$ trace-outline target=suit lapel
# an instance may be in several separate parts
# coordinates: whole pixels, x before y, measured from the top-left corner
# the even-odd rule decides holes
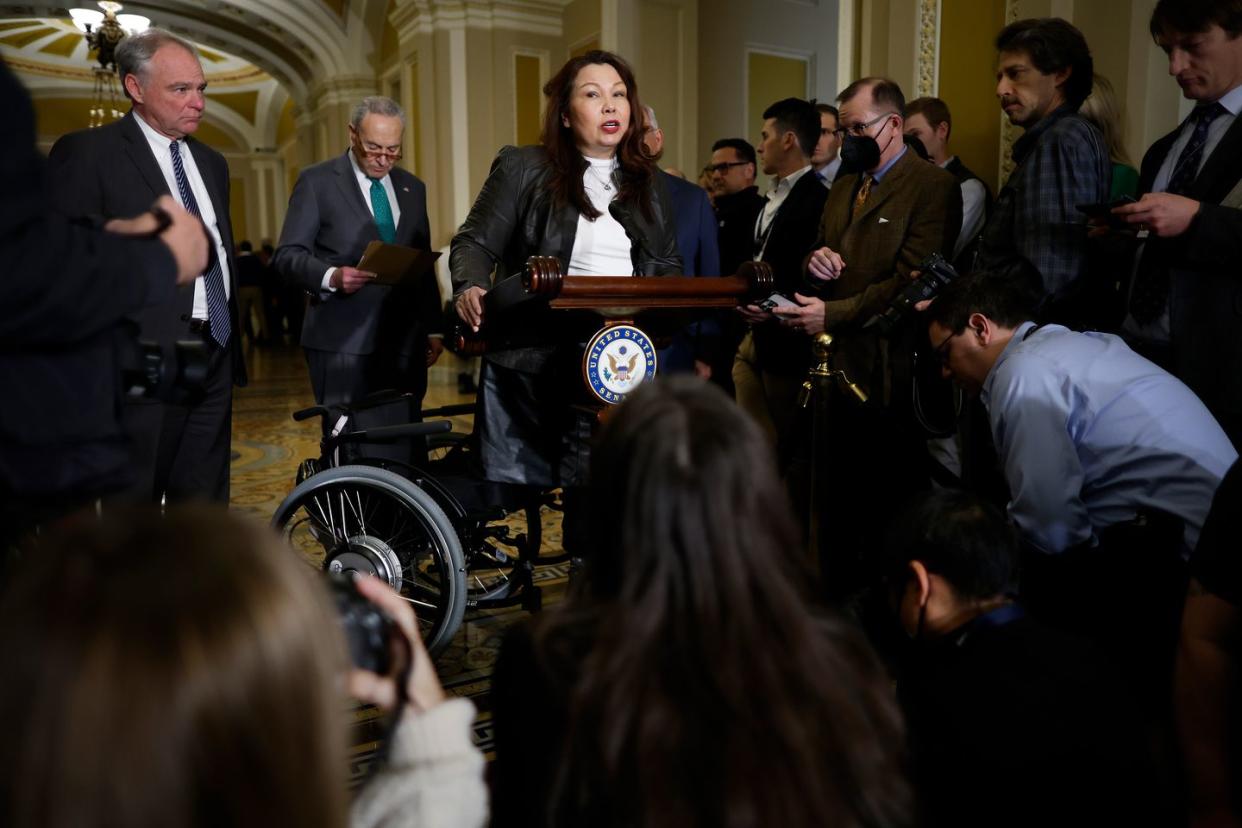
[[[913,159],[925,164],[908,148],[905,154],[892,167],[878,184],[873,184],[873,189],[867,200],[860,211],[853,218],[851,224],[861,226],[864,222],[872,220],[872,215],[895,198],[901,190],[900,181],[905,175],[909,169],[909,162]]]
[[[135,120],[137,116],[132,111],[123,118],[122,133],[126,141],[125,152],[138,170],[143,180],[150,189],[154,197],[165,194],[171,194],[167,182],[154,157],[150,146],[144,133]]]
[[[229,222],[221,219],[229,215],[229,206],[225,194],[224,182],[218,180],[212,161],[208,156],[205,146],[191,137],[186,137],[185,142],[193,158],[200,177],[206,189],[216,216],[217,223],[222,232],[222,240],[227,250],[232,248],[232,240],[225,237]]]
[[[373,228],[373,236],[378,239],[378,230],[375,226],[374,218],[364,200],[356,178],[355,172],[347,152],[338,158],[334,165],[338,188],[341,192],[346,204],[350,204],[358,215],[359,220],[366,222]]]
[[[1217,145],[1191,186],[1187,195],[1197,200],[1218,203],[1232,190],[1242,176],[1242,117],[1236,117]]]
[[[404,176],[397,176],[395,168],[390,174],[400,214],[400,218],[396,230],[398,238],[404,238],[416,217],[414,213],[418,206],[413,192]]]

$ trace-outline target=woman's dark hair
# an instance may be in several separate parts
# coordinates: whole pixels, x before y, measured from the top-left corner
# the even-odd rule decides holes
[[[587,566],[585,587],[536,625],[535,648],[545,666],[560,654],[578,651],[581,666],[572,675],[565,746],[547,808],[555,825],[734,826],[898,826],[910,823],[912,804],[902,766],[902,726],[890,689],[871,650],[852,628],[817,611],[807,597],[799,540],[769,446],[757,427],[716,387],[688,376],[642,386],[611,417],[592,456],[590,502],[600,544]]]
[[[559,203],[571,205],[582,214],[593,220],[601,215],[586,195],[583,178],[588,163],[577,146],[572,127],[566,125],[575,81],[581,69],[589,65],[609,65],[615,69],[626,87],[630,111],[630,120],[616,154],[619,167],[620,185],[617,197],[619,201],[636,204],[648,220],[652,219],[651,196],[655,165],[643,143],[643,111],[634,75],[628,64],[616,54],[598,49],[570,59],[545,85],[543,91],[547,99],[540,141],[548,153],[552,173],[548,184]]]
[[[88,828],[141,825],[212,826],[342,826],[346,820],[344,697],[336,688],[345,663],[344,646],[329,599],[312,570],[259,526],[206,507],[163,517],[152,512],[127,512],[100,521],[91,516],[72,522],[23,561],[0,601],[0,647],[4,653],[5,677],[0,684],[0,825]]]
[[[1001,53],[1025,53],[1041,73],[1048,75],[1069,67],[1070,73],[1063,85],[1063,93],[1067,103],[1075,112],[1092,91],[1094,75],[1093,59],[1086,40],[1081,31],[1066,20],[1059,18],[1024,19],[1010,24],[1001,31],[996,40],[996,50]]]

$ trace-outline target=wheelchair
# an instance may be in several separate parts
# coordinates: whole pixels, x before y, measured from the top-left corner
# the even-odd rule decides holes
[[[422,410],[423,422],[367,427],[367,414],[384,406],[409,402],[409,395],[373,397],[352,407],[316,406],[293,413],[295,422],[320,417],[323,430],[319,457],[301,461],[293,489],[274,512],[271,525],[310,563],[328,572],[370,574],[382,579],[413,604],[427,648],[434,657],[449,644],[468,611],[514,606],[533,612],[541,609],[541,592],[533,579],[534,565],[564,563],[568,555],[539,557],[542,544],[541,508],[558,508],[554,494],[543,490],[484,481],[474,458],[471,435],[453,431],[449,417],[473,413],[473,403]]]

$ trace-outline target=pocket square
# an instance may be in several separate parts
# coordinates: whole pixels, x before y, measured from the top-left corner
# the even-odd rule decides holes
[[[882,224],[889,223],[889,220],[886,218],[880,217],[878,221],[879,224]]]

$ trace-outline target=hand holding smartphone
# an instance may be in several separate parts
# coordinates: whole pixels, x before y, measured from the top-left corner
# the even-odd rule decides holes
[[[1133,228],[1120,217],[1112,214],[1112,210],[1123,205],[1135,203],[1136,199],[1129,195],[1124,195],[1111,202],[1104,203],[1082,204],[1076,205],[1076,209],[1087,216],[1093,223],[1106,225],[1116,230],[1129,230]]]

